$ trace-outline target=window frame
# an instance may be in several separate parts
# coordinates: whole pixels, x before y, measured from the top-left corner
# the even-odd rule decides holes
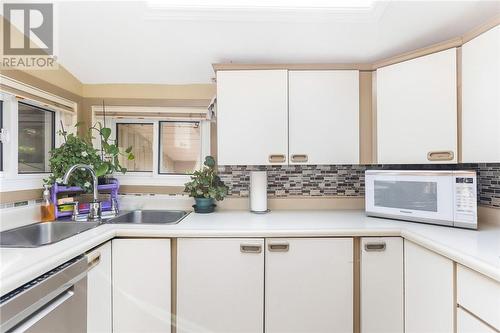
[[[2,97],[0,97],[0,135],[4,134],[3,133],[3,106],[4,102]],[[3,172],[4,167],[3,166],[4,160],[3,155],[4,151],[3,146],[3,139],[0,138],[0,173]]]
[[[198,123],[198,124],[200,128],[200,153],[199,151],[200,165],[204,164],[203,163],[202,144],[202,134],[201,125],[202,127],[201,121],[197,120],[189,120],[191,121],[183,120],[159,120],[158,123],[158,160],[157,171],[159,175],[187,175],[192,176],[192,173],[190,174],[171,172],[161,172],[161,160],[160,156],[161,152],[162,128],[162,123]]]
[[[153,172],[139,172],[129,171],[124,175],[120,173],[112,174],[122,185],[141,186],[183,186],[191,180],[191,174],[159,174],[159,167],[155,167]],[[153,165],[158,165],[159,153],[159,123],[162,118],[158,118],[158,116],[150,117],[145,117],[142,115],[138,117],[131,116],[121,117],[106,116],[106,125],[110,128],[112,132],[110,136],[111,140],[116,140],[116,122],[123,123],[153,123],[154,130],[153,143]],[[205,119],[195,120],[200,122],[200,154],[202,158],[211,154],[211,138],[210,121]],[[92,106],[92,126],[101,120],[102,116],[96,116],[96,112],[101,111],[100,106]],[[146,110],[153,108],[155,113],[162,111],[155,107],[140,107],[139,110]],[[100,145],[97,138],[93,141],[95,149],[99,149]],[[166,114],[164,119],[172,119]],[[189,121],[180,119],[177,121]]]
[[[20,98],[10,93],[0,91],[0,98],[3,102],[3,131],[4,129],[3,137],[5,140],[3,143],[3,171],[0,171],[0,193],[4,192],[24,190],[38,189],[42,188],[43,183],[43,179],[47,177],[48,173],[19,173],[18,166],[18,103],[22,102],[34,105],[55,112],[55,120],[54,133],[56,134],[61,129],[60,122],[64,111],[46,106],[41,103],[25,98]],[[64,141],[61,135],[55,135],[54,145],[57,149]],[[72,119],[72,123],[76,123],[77,117],[77,108],[75,102],[74,107],[74,111],[71,115]],[[67,129],[66,127],[66,131],[76,133],[76,128]]]
[[[56,148],[56,133],[59,131],[56,127],[56,117],[57,111],[35,105],[35,104],[28,101],[18,101],[17,104],[18,107],[17,112],[18,117],[17,121],[18,139],[19,137],[19,104],[21,104],[32,107],[36,109],[41,110],[45,112],[49,112],[51,115],[51,125],[52,131],[51,136],[52,142],[51,147],[49,151]],[[17,159],[18,167],[17,171],[18,175],[37,175],[35,174],[47,175],[51,173],[51,171],[35,172],[20,172],[19,169],[19,150]],[[47,156],[48,159],[51,156]],[[19,144],[19,138],[18,141]]]

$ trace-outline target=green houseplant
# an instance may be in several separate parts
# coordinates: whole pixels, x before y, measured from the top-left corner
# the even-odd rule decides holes
[[[207,156],[201,169],[194,172],[191,178],[191,181],[185,184],[185,192],[189,193],[189,196],[194,198],[196,203],[195,208],[194,206],[196,212],[205,213],[213,212],[215,206],[213,200],[222,201],[228,192],[228,188],[216,173],[215,166],[215,159],[211,156]]]
[[[101,178],[114,172],[119,172],[126,173],[127,169],[120,165],[119,160],[120,155],[126,156],[130,160],[134,159],[131,146],[123,152],[109,139],[111,133],[111,129],[101,126],[100,122],[89,129],[87,136],[83,137],[79,137],[73,134],[68,134],[63,130],[57,133],[64,137],[64,142],[60,147],[53,149],[50,153],[49,163],[51,170],[51,175],[46,179],[44,179],[45,184],[51,185],[55,183],[61,183],[65,173],[72,165],[80,163],[92,166],[96,172],[96,175]],[[92,189],[92,179],[88,172],[76,170],[69,179],[68,186],[77,186],[89,193]],[[95,149],[92,144],[93,138],[91,134],[93,130],[98,131],[101,142],[101,150]],[[81,125],[77,123],[75,127]]]

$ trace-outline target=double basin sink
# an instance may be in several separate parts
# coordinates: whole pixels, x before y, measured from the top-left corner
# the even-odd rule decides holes
[[[103,223],[110,224],[177,224],[189,213],[185,211],[167,210],[137,210],[122,213],[108,219],[104,222],[81,222],[61,221],[38,223],[0,232],[0,247],[18,247],[29,248],[52,244],[85,231],[92,229]]]

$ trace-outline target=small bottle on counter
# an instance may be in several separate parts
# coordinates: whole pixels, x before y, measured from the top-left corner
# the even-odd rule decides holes
[[[41,220],[42,222],[53,221],[55,220],[55,208],[54,203],[51,202],[50,197],[50,193],[48,185],[44,185],[43,197],[43,201],[41,207]]]

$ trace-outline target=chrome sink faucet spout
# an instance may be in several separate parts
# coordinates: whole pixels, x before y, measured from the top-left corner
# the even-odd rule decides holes
[[[68,185],[69,178],[74,171],[78,169],[85,170],[89,171],[92,177],[93,181],[93,201],[89,205],[88,221],[99,221],[101,218],[101,212],[102,210],[101,203],[98,199],[98,179],[94,170],[90,165],[82,164],[75,164],[68,169],[63,178],[63,183]]]

